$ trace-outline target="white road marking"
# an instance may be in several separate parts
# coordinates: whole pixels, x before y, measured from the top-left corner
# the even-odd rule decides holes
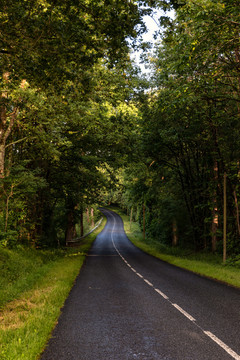
[[[179,311],[191,321],[193,321],[193,322],[197,320],[195,319],[189,314],[179,306],[176,304],[171,304]]]
[[[240,355],[239,355],[235,352],[227,345],[218,338],[215,335],[208,331],[204,331],[196,322],[196,319],[195,319],[178,305],[171,302],[167,296],[157,288],[154,288],[155,291],[165,299],[169,301],[169,303],[173,306],[192,322],[200,329],[202,330],[204,334],[210,338],[223,349],[236,360],[240,360]],[[115,228],[116,220],[115,222],[115,217],[111,214],[113,216],[114,222],[114,223],[111,234],[111,238],[113,245],[115,249],[118,254],[122,259],[130,268],[132,271],[136,273],[136,275],[143,279],[149,286],[153,287],[153,284],[151,283],[133,268],[131,266],[123,256],[117,248],[113,239],[113,233]]]
[[[168,295],[166,295],[158,289],[156,287],[154,290],[165,299],[167,300],[170,299],[166,296]]]
[[[222,348],[230,355],[236,360],[240,360],[240,356],[235,352],[228,346],[213,334],[212,333],[208,331],[204,331],[204,333],[220,346]]]
[[[148,285],[153,287],[153,284],[146,279],[143,279]]]

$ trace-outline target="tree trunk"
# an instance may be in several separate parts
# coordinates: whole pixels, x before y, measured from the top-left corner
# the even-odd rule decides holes
[[[0,178],[4,178],[5,164],[5,156],[6,142],[11,132],[15,122],[18,109],[17,106],[14,106],[12,112],[8,114],[6,104],[8,95],[7,91],[5,91],[1,93],[0,100],[0,152]],[[10,73],[6,72],[3,75],[3,81],[6,85],[6,88],[9,81],[9,74]]]
[[[3,92],[1,95],[1,99],[0,116],[0,178],[3,178],[4,176],[5,153],[6,141],[5,137],[7,118],[7,112],[5,102],[6,97],[7,99],[7,93]],[[7,82],[8,76],[8,74],[3,74],[3,79],[6,83]]]
[[[67,226],[65,236],[66,246],[68,246],[69,241],[76,237],[76,225],[74,216],[74,212],[70,210],[67,216]]]
[[[90,223],[89,212],[89,208],[86,209],[87,220],[88,224]]]
[[[5,164],[5,141],[3,141],[2,143],[1,141],[0,148],[0,178],[4,178]]]
[[[218,164],[216,160],[215,159],[214,166],[214,185],[213,200],[212,219],[211,233],[212,235],[212,252],[215,252],[217,248],[217,238],[218,220],[218,213],[217,198],[217,194],[218,176]]]
[[[174,219],[172,225],[172,235],[173,233],[172,242],[172,246],[175,246],[173,247],[177,246],[178,242],[177,228],[177,224],[176,219]]]
[[[237,67],[239,67],[240,61],[240,53],[239,48],[235,50],[235,58],[237,63]],[[238,85],[237,96],[239,100],[240,92],[240,75],[238,78]],[[240,118],[240,106],[239,101],[237,101],[238,115]]]
[[[226,261],[226,256],[227,238],[227,189],[226,191],[227,183],[227,176],[225,171],[224,176],[224,188],[223,192],[224,206],[223,223],[223,263],[227,262]]]
[[[95,209],[91,208],[91,224],[93,228],[94,226],[94,210]]]
[[[80,236],[82,237],[84,235],[84,231],[83,216],[83,211],[81,211],[80,218],[80,226],[81,232]]]
[[[145,204],[143,204],[143,237],[145,241],[145,212],[146,208],[145,210]]]

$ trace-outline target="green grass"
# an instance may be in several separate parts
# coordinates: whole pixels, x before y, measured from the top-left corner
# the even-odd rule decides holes
[[[31,289],[38,280],[45,276],[54,262],[64,256],[64,251],[59,250],[51,251],[44,251],[20,247],[17,249],[0,249],[0,299],[0,310],[8,302],[17,298],[23,292]]]
[[[169,263],[207,277],[226,283],[232,286],[240,288],[240,270],[239,266],[232,266],[229,260],[229,264],[223,265],[221,256],[215,254],[203,252],[201,253],[195,253],[184,250],[183,249],[167,247],[154,240],[144,240],[143,235],[138,224],[139,223],[132,222],[130,228],[130,219],[123,211],[115,207],[111,207],[111,209],[119,214],[123,219],[125,231],[130,241],[136,246],[145,252],[162,260]]]
[[[0,265],[1,284],[0,299],[1,303],[0,320],[0,359],[5,360],[34,360],[38,359],[48,340],[60,314],[63,305],[72,287],[82,265],[86,255],[97,235],[103,228],[105,224],[105,219],[99,228],[83,240],[79,247],[66,250],[46,251],[27,249],[8,250],[4,249],[0,249]]]

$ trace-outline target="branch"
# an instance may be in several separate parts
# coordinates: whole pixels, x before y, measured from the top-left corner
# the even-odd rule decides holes
[[[214,14],[213,15],[213,16],[223,20],[226,22],[236,25],[240,26],[239,25],[239,22],[231,20],[228,19],[222,16],[221,16]]]
[[[178,169],[178,166],[170,163],[170,162],[167,161],[163,159],[159,159],[161,160],[156,160],[155,163],[159,165],[162,163],[173,169]]]
[[[23,137],[25,138],[20,139],[10,143],[11,144],[8,144],[4,147],[6,148],[10,146],[15,145],[15,144],[23,141],[29,138],[27,137]],[[30,138],[33,139],[37,137],[32,137],[34,138]]]
[[[16,116],[18,109],[18,107],[15,107],[15,108],[11,114],[10,118],[10,122],[8,127],[4,135],[4,142],[5,142],[10,134],[12,129],[14,125],[15,119],[16,121]]]

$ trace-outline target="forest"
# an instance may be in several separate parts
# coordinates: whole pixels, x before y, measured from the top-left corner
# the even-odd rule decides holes
[[[1,69],[0,92],[0,246],[12,248],[19,246],[42,248],[55,248],[65,246],[73,238],[83,233],[82,222],[83,214],[96,214],[99,206],[117,204],[127,211],[132,221],[139,222],[146,238],[153,238],[164,245],[184,248],[196,251],[222,252],[224,237],[228,255],[240,260],[240,221],[239,217],[240,187],[240,27],[239,0],[189,0],[183,1],[135,0],[31,0],[25,1],[3,0],[0,16],[0,63]],[[154,10],[160,10],[159,26],[154,47],[140,40],[146,29],[143,16],[152,16]],[[151,69],[151,76],[144,75],[131,58],[130,53],[142,48],[142,59]],[[174,19],[167,14],[170,9],[175,11]]]

